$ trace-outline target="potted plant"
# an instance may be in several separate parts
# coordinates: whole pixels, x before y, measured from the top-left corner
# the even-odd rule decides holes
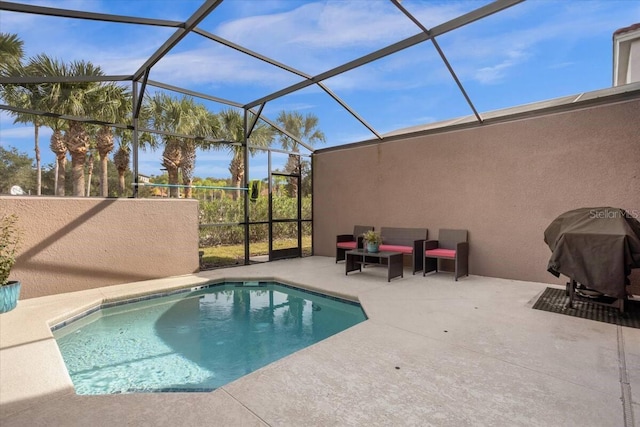
[[[363,239],[366,243],[366,249],[368,252],[377,253],[379,250],[379,246],[382,242],[382,238],[380,234],[372,230],[369,230],[363,234]]]
[[[21,238],[21,234],[17,224],[18,218],[14,215],[4,215],[0,217],[0,313],[8,312],[16,307],[20,291],[20,281],[9,281],[8,279],[11,269],[15,263],[15,258]]]

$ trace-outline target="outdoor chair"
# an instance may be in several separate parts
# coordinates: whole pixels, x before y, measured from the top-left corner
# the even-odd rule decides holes
[[[346,252],[354,249],[363,247],[363,241],[362,236],[366,231],[370,230],[374,230],[374,226],[369,226],[355,225],[354,228],[353,234],[348,234],[338,235],[336,238],[336,263],[341,260],[345,260],[345,256]]]
[[[424,242],[424,263],[423,276],[432,271],[438,272],[438,263],[440,259],[453,260],[455,265],[454,276],[456,282],[460,276],[468,276],[468,258],[469,250],[467,230],[439,229],[438,240],[428,240]]]

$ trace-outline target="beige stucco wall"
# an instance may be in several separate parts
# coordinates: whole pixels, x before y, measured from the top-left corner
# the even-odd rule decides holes
[[[555,217],[566,211],[581,207],[608,206],[621,207],[640,215],[640,99],[630,101],[482,126],[475,128],[421,136],[402,140],[337,150],[322,150],[314,155],[314,254],[335,256],[335,235],[352,232],[354,224],[407,227],[427,227],[431,238],[437,238],[438,228],[461,228],[470,230],[470,273],[476,275],[564,284],[546,271],[550,251],[543,239],[543,231]],[[633,276],[634,284],[640,282],[637,269]]]
[[[36,197],[0,196],[0,213],[17,213],[24,235],[22,249],[9,279],[22,282],[21,299],[148,279],[191,273],[198,271],[198,205],[196,200],[156,200]]]

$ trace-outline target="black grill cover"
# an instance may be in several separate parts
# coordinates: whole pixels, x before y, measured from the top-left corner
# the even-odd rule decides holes
[[[548,265],[548,271],[557,277],[562,274],[589,288],[617,298],[622,298],[626,296],[625,286],[629,284],[628,276],[633,268],[640,268],[640,224],[633,214],[622,209],[609,207],[599,207],[597,208],[583,208],[570,211],[559,216],[548,226],[544,233],[544,239],[552,252]]]

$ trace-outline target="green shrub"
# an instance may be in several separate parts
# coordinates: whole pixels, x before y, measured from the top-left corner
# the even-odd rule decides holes
[[[6,215],[1,217],[0,218],[0,286],[6,285],[8,283],[8,279],[11,269],[15,263],[16,259],[15,258],[21,238],[21,234],[17,224],[18,218],[14,215]]]
[[[244,203],[242,199],[235,200],[226,197],[220,199],[200,201],[199,221],[200,225],[200,247],[241,244],[244,242],[244,227],[232,225],[213,225],[211,224],[244,223]],[[297,217],[297,199],[284,196],[273,196],[273,219],[288,219]],[[268,200],[265,196],[254,202],[250,202],[249,211],[250,215],[249,222],[260,222],[268,220]],[[275,223],[274,229],[279,238],[297,238],[297,229],[295,223]],[[250,226],[250,242],[263,241],[268,239],[268,227]],[[311,219],[311,196],[302,198],[302,219]]]

